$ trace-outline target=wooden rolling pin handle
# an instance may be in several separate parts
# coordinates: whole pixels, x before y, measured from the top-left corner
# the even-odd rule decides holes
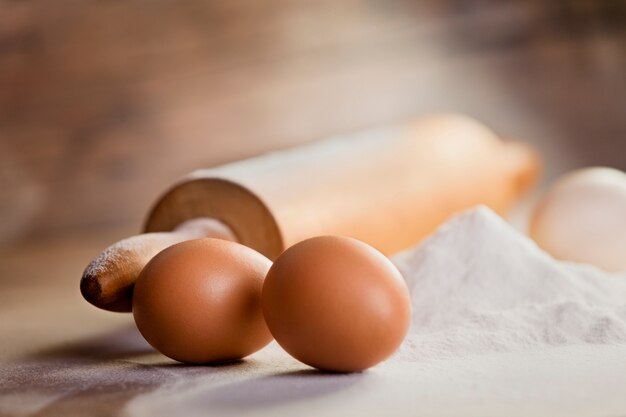
[[[531,188],[538,180],[542,174],[542,164],[540,155],[531,147],[523,142],[512,140],[508,140],[503,155],[505,165],[513,179],[513,186],[516,193],[521,195]]]
[[[114,312],[132,312],[132,293],[135,281],[143,268],[157,253],[170,246],[186,240],[208,237],[237,241],[236,237],[228,226],[218,220],[207,218],[198,218],[183,223],[170,232],[146,233],[124,239],[108,247],[89,264],[82,275],[80,286],[81,293],[86,300],[97,307]]]

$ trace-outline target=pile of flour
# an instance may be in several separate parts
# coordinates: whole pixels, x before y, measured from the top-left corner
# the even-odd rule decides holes
[[[553,259],[488,208],[479,207],[455,217],[419,246],[397,256],[394,260],[407,281],[413,303],[413,318],[412,329],[399,354],[402,359],[442,358],[475,354],[521,350],[531,347],[582,344],[626,344],[626,275],[609,274],[589,266],[558,261]]]

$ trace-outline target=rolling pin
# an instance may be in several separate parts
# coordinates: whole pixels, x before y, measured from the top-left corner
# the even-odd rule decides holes
[[[415,244],[457,211],[479,204],[484,204],[503,214],[537,178],[540,164],[537,155],[529,148],[519,143],[502,141],[492,131],[473,119],[457,115],[435,115],[412,120],[402,124],[334,138],[267,154],[213,168],[195,171],[175,184],[157,201],[148,215],[143,234],[125,239],[108,248],[87,266],[81,281],[81,291],[86,300],[98,307],[113,311],[131,311],[133,285],[143,266],[159,251],[180,241],[203,237],[218,237],[242,243],[273,259],[292,244],[315,235],[344,235],[359,239],[390,255]]]

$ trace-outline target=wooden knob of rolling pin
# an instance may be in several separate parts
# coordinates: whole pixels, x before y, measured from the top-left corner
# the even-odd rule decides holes
[[[317,235],[346,235],[365,241],[389,255],[415,244],[454,213],[477,204],[484,204],[503,214],[537,178],[540,166],[539,159],[531,149],[519,143],[503,142],[485,126],[468,117],[453,115],[437,115],[414,120],[405,124],[334,138],[209,169],[196,171],[176,184],[160,198],[148,216],[144,234],[126,239],[110,247],[89,265],[81,281],[81,293],[91,303],[101,308],[114,311],[131,311],[133,285],[143,266],[159,251],[182,240],[210,236],[235,240],[274,259],[286,248],[299,241]]]
[[[180,242],[187,240],[205,237],[212,237],[230,240],[236,239],[228,227],[215,219],[199,218],[184,222],[170,232],[152,233],[141,234],[124,239],[108,247],[88,265],[83,274],[80,285],[81,292],[84,298],[93,305],[106,310],[120,312],[130,312],[132,308],[132,293],[135,282],[140,272],[150,259],[163,249]]]

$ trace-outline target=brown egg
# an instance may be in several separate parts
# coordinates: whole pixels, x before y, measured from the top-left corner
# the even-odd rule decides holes
[[[274,263],[265,280],[262,296],[263,312],[270,331],[280,345],[295,358],[313,367],[334,372],[350,372],[363,370],[384,360],[398,348],[406,335],[410,323],[411,311],[410,299],[407,287],[399,271],[383,254],[363,242],[347,237],[324,236],[305,240],[287,249]]]
[[[258,350],[270,342],[272,338],[263,319],[260,301],[263,280],[271,264],[270,260],[254,250],[234,242],[208,238],[183,242],[172,246],[159,253],[145,266],[136,283],[133,296],[133,315],[139,331],[154,348],[170,358],[187,363],[207,363],[228,361],[244,357]]]

